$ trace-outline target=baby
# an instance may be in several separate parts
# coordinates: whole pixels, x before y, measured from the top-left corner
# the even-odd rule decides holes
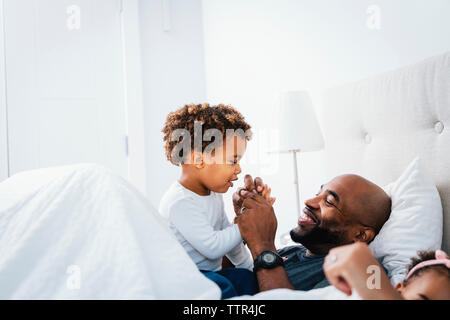
[[[359,295],[362,299],[380,299],[395,300],[399,299],[414,300],[450,300],[450,259],[446,253],[440,250],[434,251],[418,251],[418,258],[413,258],[404,281],[397,284],[395,288],[392,286],[388,277],[371,252],[368,246],[362,243],[356,243],[349,245],[343,246],[332,249],[326,257],[324,265],[324,271],[330,283],[348,295],[352,294],[352,289],[356,290]],[[367,281],[370,274],[366,273],[369,267],[376,267],[379,271],[379,288],[373,288],[367,285]]]
[[[402,296],[404,299],[411,300],[423,299],[424,300],[450,300],[450,259],[446,253],[440,250],[435,251],[422,251],[418,252],[418,258],[411,258],[412,262],[409,268],[408,274],[403,282],[397,284],[396,289]]]
[[[228,191],[241,172],[239,162],[246,150],[247,142],[251,137],[250,126],[239,112],[232,107],[223,105],[211,106],[207,104],[197,105],[191,104],[183,107],[168,115],[163,129],[166,155],[171,163],[181,167],[181,177],[168,188],[160,203],[159,213],[167,219],[170,228],[193,261],[206,276],[217,283],[222,288],[222,298],[229,298],[236,295],[253,294],[257,293],[257,283],[252,272],[253,262],[249,253],[245,247],[237,224],[230,223],[224,210],[222,194]],[[225,255],[236,268],[222,270],[222,259]],[[262,194],[268,200],[275,201],[270,196],[270,189],[265,186]]]

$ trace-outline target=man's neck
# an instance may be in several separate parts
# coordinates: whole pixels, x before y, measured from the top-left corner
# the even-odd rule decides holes
[[[308,248],[302,244],[306,249],[306,256],[312,256],[310,257],[318,256],[327,255],[330,249],[316,248],[312,248],[312,250],[309,248]]]

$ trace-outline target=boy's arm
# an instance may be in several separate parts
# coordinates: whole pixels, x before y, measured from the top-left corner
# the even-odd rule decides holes
[[[225,255],[236,268],[244,268],[253,271],[253,261],[251,258],[250,252],[248,251],[242,241]],[[226,229],[233,225],[238,226],[235,224],[231,224],[225,212],[223,206],[222,202],[222,229]]]
[[[226,256],[233,264],[236,268],[244,268],[253,271],[253,261],[249,252],[243,243],[241,243],[226,254]]]

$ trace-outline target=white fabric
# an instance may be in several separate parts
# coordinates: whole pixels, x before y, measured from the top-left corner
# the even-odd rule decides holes
[[[355,289],[349,297],[334,287],[335,286],[329,286],[323,288],[315,289],[307,291],[303,291],[286,289],[276,289],[258,293],[258,294],[251,296],[245,296],[235,297],[229,300],[361,300],[361,299]]]
[[[370,246],[374,255],[380,259],[394,285],[404,280],[407,272],[407,267],[411,262],[410,258],[417,256],[417,250],[436,250],[441,247],[442,233],[442,207],[439,194],[431,178],[419,158],[416,158],[405,170],[401,176],[394,182],[385,187],[385,191],[391,197],[392,203],[391,215]]]
[[[79,165],[79,166],[40,170],[18,174],[0,184],[0,299],[220,299],[220,290],[213,282],[203,276],[145,198],[126,181],[95,165]]]
[[[164,195],[160,203],[159,210],[160,214],[164,217],[173,233],[200,270],[213,271],[221,270],[222,258],[225,254],[236,267],[252,270],[253,264],[249,251],[245,247],[237,224],[231,224],[228,219],[224,209],[223,199],[221,194],[213,192],[206,196],[201,196],[191,191],[184,187],[176,180],[170,187]]]
[[[328,178],[345,173],[354,173],[359,174],[382,186],[396,180],[411,161],[419,156],[430,173],[442,200],[444,215],[443,249],[450,252],[450,97],[450,52],[443,54],[404,68],[328,90],[325,94],[321,120],[325,143],[325,166]]]
[[[219,299],[221,294],[218,287],[200,273],[195,265],[145,198],[126,181],[101,167],[93,165],[78,165],[25,172],[14,176],[0,184],[0,299]],[[271,290],[252,296],[243,296],[236,299],[357,299],[357,294],[347,297],[332,286],[307,292],[284,289]]]

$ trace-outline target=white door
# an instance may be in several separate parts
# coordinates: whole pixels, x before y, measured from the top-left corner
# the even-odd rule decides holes
[[[8,129],[9,175],[25,170],[44,167],[82,162],[94,162],[107,166],[122,176],[127,176],[127,161],[125,137],[125,117],[122,49],[119,0],[4,0],[4,10],[6,78],[6,96]]]
[[[3,31],[3,21],[2,4],[0,0],[0,182],[8,177],[8,158],[7,135],[7,120],[6,97],[5,66],[4,46]]]

